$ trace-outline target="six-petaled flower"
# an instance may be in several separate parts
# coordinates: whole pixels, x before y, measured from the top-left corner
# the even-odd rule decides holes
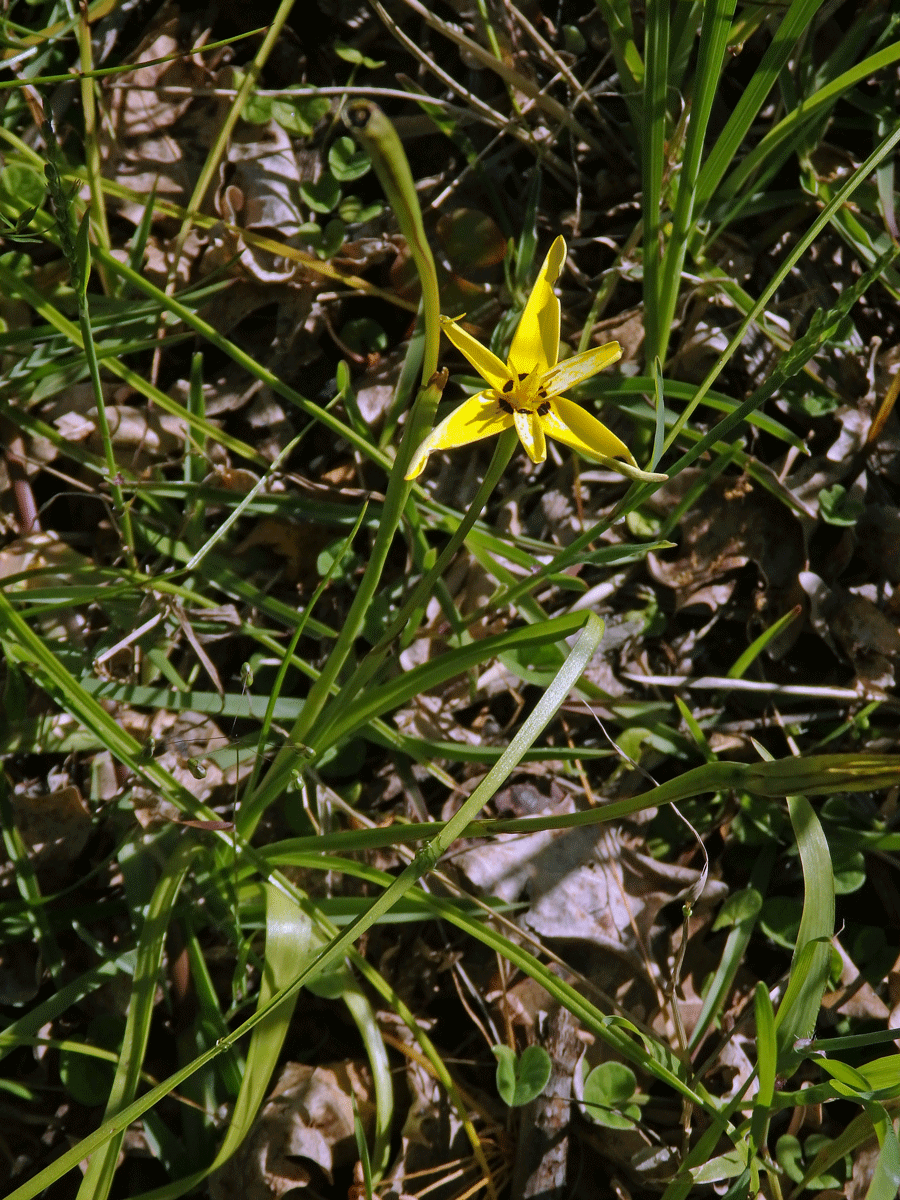
[[[558,363],[560,335],[560,305],[553,289],[566,259],[566,245],[563,237],[557,237],[548,253],[522,315],[505,364],[461,327],[459,318],[440,317],[446,337],[462,353],[489,386],[465,401],[425,438],[412,459],[406,478],[415,479],[423,470],[431,452],[467,445],[514,427],[532,462],[539,463],[546,459],[546,437],[550,437],[631,478],[660,479],[665,477],[641,471],[628,447],[601,422],[562,394],[617,361],[623,352],[615,340]]]

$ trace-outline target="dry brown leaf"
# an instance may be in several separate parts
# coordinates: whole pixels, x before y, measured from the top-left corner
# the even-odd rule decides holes
[[[277,1083],[249,1133],[234,1156],[210,1179],[211,1200],[270,1200],[312,1185],[318,1195],[324,1182],[332,1186],[334,1169],[349,1166],[358,1158],[354,1133],[353,1097],[365,1128],[370,1132],[374,1111],[367,1068],[349,1061],[329,1067],[288,1062],[282,1070]]]
[[[857,673],[857,685],[864,694],[881,696],[894,684],[897,660],[900,655],[900,634],[895,623],[865,596],[839,588],[831,588],[818,576],[811,572],[803,572],[800,577],[803,586],[810,599],[810,622],[819,634],[836,652],[851,662]]]
[[[471,1154],[471,1148],[465,1135],[459,1113],[447,1105],[446,1094],[426,1062],[409,1028],[395,1012],[379,1011],[378,1018],[387,1038],[407,1050],[405,1078],[410,1099],[401,1134],[400,1151],[384,1179],[402,1193],[405,1181],[409,1180],[410,1186],[417,1194],[421,1193],[422,1173],[427,1174],[429,1183],[445,1174],[452,1174],[458,1166],[458,1157]],[[458,1194],[441,1189],[437,1194],[442,1197]],[[419,1021],[427,1031],[430,1027],[429,1020]],[[429,1188],[429,1195],[436,1194]]]
[[[296,201],[299,185],[309,173],[303,171],[288,134],[275,120],[263,124],[237,123],[219,172],[219,182],[214,201],[217,213],[225,222],[210,231],[210,248],[203,260],[203,271],[218,270],[236,256],[247,277],[261,283],[272,284],[294,282],[306,279],[307,269],[303,263],[245,241],[239,230],[253,231],[300,249],[299,232],[305,218]],[[226,88],[234,85],[230,72],[223,72],[219,81]],[[228,100],[223,100],[217,119],[222,121]]]
[[[617,957],[619,967],[607,962],[601,986],[608,992],[639,977],[657,984],[664,981],[653,946],[660,910],[696,884],[700,873],[692,869],[659,862],[640,852],[643,843],[620,830],[587,827],[563,831],[549,830],[526,835],[503,835],[459,855],[454,860],[472,885],[485,893],[512,902],[527,894],[530,906],[519,918],[520,924],[541,938],[581,942]],[[531,814],[574,812],[576,806],[568,796],[553,806],[534,788],[520,783],[538,798],[528,810]],[[709,880],[696,912],[723,898],[725,885]]]
[[[785,482],[790,491],[804,504],[817,509],[820,490],[845,481],[850,473],[859,474],[858,453],[863,446],[869,425],[869,416],[860,408],[841,407],[831,415],[839,422],[839,432],[837,437],[824,455],[817,455],[801,461],[796,469]],[[865,475],[858,480],[857,487],[865,487]]]
[[[881,1022],[887,1022],[890,1017],[890,1010],[861,974],[850,956],[842,945],[839,938],[835,937],[832,943],[842,960],[841,987],[833,991],[827,991],[823,997],[822,1003],[823,1009],[841,1013],[845,1017]]]
[[[332,532],[325,527],[306,523],[294,522],[274,517],[261,518],[251,531],[233,551],[236,556],[242,555],[254,547],[268,547],[278,560],[277,567],[287,582],[307,588],[318,584],[320,577],[315,565],[319,553],[334,540]]]
[[[5,580],[17,575],[41,571],[33,580],[24,579],[20,586],[37,586],[44,587],[71,582],[72,576],[83,568],[87,560],[51,532],[36,532],[17,539],[0,549],[0,578]]]
[[[135,71],[127,75],[113,77],[103,85],[109,97],[109,117],[100,124],[104,175],[142,196],[153,193],[184,204],[192,192],[209,147],[197,142],[196,131],[190,128],[189,114],[192,107],[209,104],[205,99],[165,91],[166,87],[208,89],[213,77],[201,58],[183,56],[177,36],[182,18],[166,6],[133,55]],[[137,224],[143,214],[143,203],[120,201],[122,214]],[[140,65],[171,54],[177,56],[170,62],[144,66]]]
[[[683,540],[679,559],[647,556],[653,578],[675,590],[677,608],[706,603],[715,613],[730,597],[736,584],[732,574],[752,560],[758,567],[766,586],[766,610],[775,618],[793,606],[799,573],[804,569],[806,555],[803,530],[797,518],[767,492],[747,481],[717,479],[682,519]],[[670,504],[693,483],[697,473],[687,470],[665,488],[661,503]]]
[[[106,408],[113,450],[117,463],[132,470],[139,471],[161,456],[167,457],[179,451],[184,442],[185,424],[180,418],[155,410],[141,409],[130,406],[120,405]],[[87,438],[87,447],[98,456],[103,455],[103,439],[96,428]]]
[[[876,578],[885,579],[894,584],[900,584],[900,514],[893,505],[880,504],[867,506],[856,527],[857,546],[861,555],[871,566]]]
[[[212,720],[202,714],[188,710],[177,713],[160,710],[150,717],[123,706],[117,706],[116,718],[127,730],[147,747],[147,751],[189,792],[199,801],[207,803],[218,797],[226,804],[232,799],[234,785],[248,774],[253,764],[253,752],[235,753],[234,760],[223,766],[207,757],[214,752],[228,749],[229,739]],[[161,821],[179,821],[185,814],[173,804],[161,798],[157,790],[135,783],[129,789],[137,820],[145,827],[152,827]]]
[[[28,850],[28,855],[33,867],[39,876],[42,887],[51,890],[58,890],[70,881],[73,863],[85,849],[94,827],[92,815],[76,785],[66,784],[47,794],[35,795],[29,787],[20,784],[12,791],[11,800],[14,821]]]

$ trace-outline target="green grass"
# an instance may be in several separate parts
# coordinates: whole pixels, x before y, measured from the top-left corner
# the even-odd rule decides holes
[[[527,976],[581,1025],[598,1102],[571,1101],[571,1141],[602,1174],[626,1177],[632,1196],[796,1197],[843,1185],[862,1161],[868,1200],[895,1196],[900,1177],[900,1063],[883,1015],[898,945],[878,906],[895,895],[897,744],[895,574],[871,530],[899,504],[893,395],[874,350],[900,336],[894,214],[898,19],[888,8],[727,2],[543,7],[542,21],[502,21],[488,5],[463,29],[412,3],[364,20],[365,45],[335,17],[315,63],[285,85],[281,62],[300,8],[284,0],[264,34],[217,29],[199,56],[229,53],[241,67],[201,161],[184,195],[138,192],[103,173],[115,86],[128,84],[133,30],[96,69],[100,34],[117,4],[92,4],[87,21],[52,2],[14,5],[2,20],[9,79],[0,80],[0,406],[8,464],[0,585],[3,708],[0,819],[9,864],[0,896],[0,944],[29,965],[34,987],[7,982],[0,1054],[6,1061],[7,1195],[25,1200],[55,1185],[81,1197],[204,1195],[210,1175],[242,1152],[285,1062],[364,1062],[371,1083],[354,1125],[360,1186],[381,1195],[398,1154],[413,1067],[428,1076],[462,1132],[428,1164],[453,1194],[509,1195],[516,1139],[527,1140],[531,1092],[518,1075],[529,1032],[506,991]],[[619,478],[565,451],[534,467],[512,437],[435,456],[421,480],[403,478],[419,442],[472,378],[443,340],[437,316],[461,314],[503,360],[547,247],[563,231],[572,266],[560,280],[564,342],[578,352],[641,326],[622,373],[586,380],[576,399],[614,424],[643,468],[668,472],[668,484]],[[455,858],[464,845],[625,823],[623,837],[669,864],[708,864],[643,949],[656,1010],[612,996],[565,940],[523,936],[518,920],[529,901],[469,895]],[[216,188],[238,130],[249,146],[268,113],[334,179],[337,197],[387,205],[371,231],[353,226],[354,202],[308,217],[307,239],[223,222]],[[771,577],[779,549],[747,520],[702,584],[721,587],[702,615],[680,609],[654,563],[672,563],[751,495],[779,515],[768,529],[802,530],[803,555],[780,583]],[[225,254],[208,274],[187,257],[197,235],[293,263],[298,290],[270,284],[232,321],[247,269]],[[367,160],[327,155],[343,127],[312,86],[372,89],[344,118]],[[622,1129],[668,1154],[652,1181],[597,1131]],[[526,785],[574,799],[574,811],[509,816]],[[395,388],[382,422],[368,423],[361,402],[376,362]],[[270,314],[308,289],[302,354]],[[43,851],[59,801],[85,841]],[[869,998],[867,1011],[835,1003],[848,958]],[[81,95],[52,130],[37,119],[68,79]],[[406,282],[382,269],[382,235],[409,247]],[[126,1131],[137,1122],[155,1170],[142,1183]],[[637,683],[663,673],[715,681],[706,691]],[[262,396],[279,418],[246,419],[236,394]],[[727,897],[715,912],[699,898],[706,868]],[[840,473],[828,449],[862,429]],[[820,1128],[792,1129],[812,1104],[823,1104]],[[726,1064],[743,1056],[743,1075],[732,1089]],[[143,436],[125,441],[126,405]]]

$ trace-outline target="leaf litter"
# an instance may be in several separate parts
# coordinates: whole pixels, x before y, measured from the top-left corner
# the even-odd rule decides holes
[[[866,441],[885,379],[843,404],[850,382],[893,371],[896,308],[889,293],[867,295],[857,329],[835,359],[819,362],[808,392],[780,394],[771,407],[810,448],[802,459],[764,433],[747,442],[747,462],[705,481],[710,455],[666,484],[641,511],[650,530],[687,501],[669,535],[677,544],[623,570],[579,563],[536,593],[545,612],[565,612],[587,596],[609,632],[587,674],[594,706],[645,768],[674,772],[697,764],[704,749],[665,691],[640,676],[726,677],[749,642],[799,603],[802,615],[762,650],[748,670],[751,682],[809,685],[805,704],[723,687],[697,717],[708,746],[722,746],[728,722],[740,722],[779,756],[816,745],[816,687],[855,688],[860,701],[826,713],[830,738],[895,750],[900,565],[897,499],[900,428],[894,412],[873,446]],[[386,211],[346,230],[330,256],[309,227],[328,214],[329,132],[337,106],[330,101],[302,132],[272,117],[239,120],[190,236],[178,247],[179,209],[153,215],[142,270],[159,285],[216,286],[200,314],[300,392],[330,404],[337,360],[347,358],[364,427],[377,436],[401,371],[415,296],[404,248]],[[676,1004],[690,1038],[725,939],[712,921],[725,896],[746,885],[753,858],[784,854],[778,897],[799,882],[776,818],[730,794],[697,811],[713,874],[685,926],[680,907],[698,876],[696,845],[655,810],[609,828],[505,835],[453,852],[449,869],[466,891],[515,905],[503,929],[524,945],[540,945],[561,977],[606,994],[617,1012],[677,1048]],[[608,1194],[657,1195],[673,1177],[682,1125],[671,1094],[655,1093],[636,1128],[611,1134],[574,1107],[586,1070],[617,1059],[535,985],[480,947],[429,925],[384,927],[371,940],[393,982],[450,1065],[500,1179],[522,1189],[565,1187],[577,1149],[583,1180],[616,1178]],[[422,54],[459,79],[451,101],[515,114],[524,144],[548,148],[539,226],[542,246],[563,228],[573,247],[562,336],[575,348],[591,302],[633,222],[637,175],[587,141],[573,142],[571,163],[552,153],[561,125],[588,121],[541,90],[582,64],[574,50],[536,51],[523,13],[457,14],[470,40],[500,39],[489,51],[399,4],[393,18],[418,38]],[[100,86],[102,174],[115,187],[112,253],[125,257],[150,197],[185,207],[240,81],[231,49],[186,54],[202,41],[167,7],[126,57],[135,69]],[[53,704],[18,701],[10,673],[5,751],[14,818],[42,890],[72,887],[85,860],[99,874],[98,895],[119,897],[123,878],[102,863],[128,817],[149,830],[181,814],[92,743],[68,749]],[[108,511],[89,495],[90,472],[70,459],[75,447],[100,455],[95,397],[80,378],[40,386],[25,409],[47,428],[25,433],[25,477],[40,499],[41,526],[25,531],[11,473],[3,477],[4,532],[0,572],[19,591],[64,587],[117,557]],[[209,1186],[210,1195],[339,1194],[357,1160],[351,1096],[370,1120],[371,1089],[349,1033],[340,1062],[286,1062],[241,1152]],[[215,602],[236,605],[240,622],[261,618],[266,600],[297,608],[321,580],[318,559],[340,532],[316,507],[381,500],[384,478],[327,432],[307,429],[304,450],[266,491],[307,513],[307,520],[250,510],[229,543],[230,561],[256,586],[253,604],[213,582]],[[429,232],[440,251],[445,313],[472,307],[478,330],[491,330],[509,301],[505,233],[489,208],[485,178],[521,206],[522,172],[535,166],[519,145],[463,166],[470,123],[455,125],[453,149],[426,120],[407,139],[424,202],[450,187],[453,199],[427,211]],[[483,639],[510,624],[510,608],[492,605],[499,568],[525,578],[547,554],[613,514],[624,483],[556,451],[542,470],[520,457],[498,488],[491,527],[517,540],[517,556],[461,554],[444,580],[456,611],[477,616],[467,635]],[[459,1117],[403,1021],[384,1010],[379,1023],[403,1080],[388,1194],[461,1195],[478,1178]],[[227,822],[253,754],[222,767],[209,757],[245,730],[233,717],[114,700],[107,709],[183,787]],[[436,686],[393,711],[390,726],[402,736],[478,750],[500,747],[533,693],[533,680],[506,661]],[[640,789],[609,748],[574,704],[550,734],[549,749],[581,749],[587,757],[526,764],[492,802],[493,816],[558,815]],[[835,970],[823,1003],[822,1030],[889,1027],[900,1010],[897,947],[889,936],[875,953],[874,878],[866,870],[844,899]],[[368,745],[357,779],[339,758],[321,769],[346,804],[385,823],[414,809],[445,817],[485,774],[483,762],[460,765],[449,802],[423,767]],[[705,1084],[724,1100],[750,1081],[755,1055],[745,1016],[757,980],[777,991],[788,965],[783,944],[758,930],[698,1061],[715,1048]],[[525,1164],[532,1126],[509,1119],[493,1089],[488,1032],[516,1048],[545,1044],[562,1070],[552,1124],[567,1148]],[[306,420],[241,367],[217,361],[203,388],[205,414],[273,462]],[[112,383],[106,401],[117,465],[149,484],[175,483],[189,438],[185,422]],[[737,398],[760,384],[774,357],[772,335],[794,337],[823,288],[851,285],[854,259],[829,241],[789,294],[744,341],[730,383]],[[125,643],[106,664],[107,681],[191,692],[204,668],[183,628],[167,627],[166,640]],[[140,603],[58,608],[40,627],[86,657],[124,637],[149,616]],[[684,314],[670,369],[681,380],[697,380],[729,339],[734,303],[698,298]],[[415,67],[366,9],[325,3],[314,6],[363,54],[391,64],[367,77],[387,87]],[[627,260],[617,266],[612,312],[592,321],[592,343],[618,338],[628,374],[639,369],[645,328]],[[753,295],[759,293],[776,235],[749,221],[716,262]],[[434,597],[399,663],[403,671],[436,659],[458,639],[445,597]],[[230,692],[247,655],[264,671],[284,644],[248,645],[238,624],[203,649]],[[461,508],[478,486],[487,458],[436,463],[430,485],[432,502]],[[15,1016],[39,994],[40,955],[17,962],[15,941],[0,973],[2,997]],[[222,444],[203,444],[203,482],[246,494],[259,477]],[[827,827],[835,839],[850,826],[892,828],[897,799],[861,798]],[[344,83],[346,61],[325,44],[302,57],[302,85]],[[189,356],[160,337],[161,371],[168,396],[191,397]],[[542,37],[607,44],[598,12],[582,13],[561,32],[543,5]],[[339,627],[359,574],[354,564],[329,585],[322,611]],[[346,327],[363,304],[386,338],[356,351]],[[205,930],[220,1000],[234,1014],[218,961],[235,947]],[[86,1110],[69,1099],[48,1142],[79,1134]],[[611,403],[604,411],[619,436],[646,439],[644,425]],[[266,831],[274,840],[307,829],[297,804]],[[864,1146],[840,1195],[864,1195],[868,1179]],[[133,942],[120,916],[93,930],[98,942]],[[13,1174],[33,1174],[46,1153],[31,1136]],[[51,718],[25,756],[15,737],[27,721]],[[315,1036],[300,1021],[294,1054],[315,1058]],[[633,540],[622,524],[613,524],[594,549]],[[883,873],[879,899],[897,903],[896,873]],[[390,575],[397,596],[412,568],[398,556]],[[24,1075],[37,1088],[52,1078],[36,1058]],[[99,1000],[124,1017],[127,991]],[[302,653],[318,664],[322,646],[307,636]],[[159,510],[180,536],[188,516]],[[84,952],[74,937],[64,943],[74,967]],[[72,1032],[58,1017],[46,1026],[53,1038]],[[810,1126],[836,1133],[825,1112]],[[603,212],[584,182],[594,177]],[[174,1067],[158,1049],[160,1075]],[[7,868],[4,897],[17,895]],[[377,865],[403,861],[388,850]]]

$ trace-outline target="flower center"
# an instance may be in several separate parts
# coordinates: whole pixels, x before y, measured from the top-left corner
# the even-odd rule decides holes
[[[537,366],[529,373],[518,373],[517,378],[508,380],[497,390],[493,393],[501,409],[507,413],[536,413],[540,416],[547,416],[551,407],[544,388],[541,384],[542,374]]]

